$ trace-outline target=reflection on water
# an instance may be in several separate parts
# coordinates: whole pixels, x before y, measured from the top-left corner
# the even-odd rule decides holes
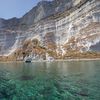
[[[100,62],[98,61],[80,61],[67,62],[63,61],[61,62],[46,62],[26,63],[1,63],[0,66],[0,100],[100,100]]]

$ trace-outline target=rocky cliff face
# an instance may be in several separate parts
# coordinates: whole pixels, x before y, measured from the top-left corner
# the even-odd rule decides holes
[[[71,8],[72,6],[72,1],[70,0],[55,0],[53,1],[43,1],[39,2],[37,6],[32,9],[31,11],[24,15],[21,19],[21,23],[23,24],[23,23],[27,25],[33,25],[31,24],[35,23],[44,18],[57,13],[60,12],[64,11]]]
[[[98,0],[55,0],[51,1],[42,1],[35,7],[29,12],[19,19],[15,18],[8,20],[0,19],[0,41],[1,55],[4,48],[7,48],[7,43],[9,48],[3,53],[7,55],[8,55],[12,53],[17,49],[19,48],[22,49],[23,45],[23,43],[27,40],[31,40],[38,39],[40,42],[41,47],[43,47],[49,50],[53,50],[58,54],[62,53],[61,54],[63,55],[67,53],[65,52],[72,51],[77,51],[81,52],[88,51],[100,51],[100,48],[98,47],[100,44],[100,1]],[[10,39],[11,38],[10,42],[6,42]],[[41,49],[42,51],[44,50],[42,49]],[[33,52],[31,51],[30,51],[31,53]]]

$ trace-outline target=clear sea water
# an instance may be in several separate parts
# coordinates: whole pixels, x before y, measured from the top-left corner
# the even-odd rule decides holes
[[[60,61],[58,62],[44,62],[24,63],[0,63],[0,100],[100,100],[100,61]]]

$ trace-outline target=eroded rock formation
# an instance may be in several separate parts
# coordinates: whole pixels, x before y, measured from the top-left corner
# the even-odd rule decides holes
[[[46,49],[56,52],[56,54],[66,55],[66,52],[73,51],[85,52],[88,51],[99,51],[98,44],[100,44],[100,1],[98,0],[55,0],[51,1],[42,1],[35,7],[29,12],[19,19],[15,18],[8,20],[0,19],[0,54],[7,55],[11,54],[18,49],[22,49],[23,45],[23,42],[27,40],[31,40],[31,42],[34,38],[38,39],[42,48],[46,48],[44,50],[44,52],[48,51]],[[7,49],[4,51],[5,47]]]

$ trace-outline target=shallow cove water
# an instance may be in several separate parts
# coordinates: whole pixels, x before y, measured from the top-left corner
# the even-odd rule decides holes
[[[44,62],[24,63],[0,63],[0,100],[100,100],[100,61],[59,61],[57,62]]]

